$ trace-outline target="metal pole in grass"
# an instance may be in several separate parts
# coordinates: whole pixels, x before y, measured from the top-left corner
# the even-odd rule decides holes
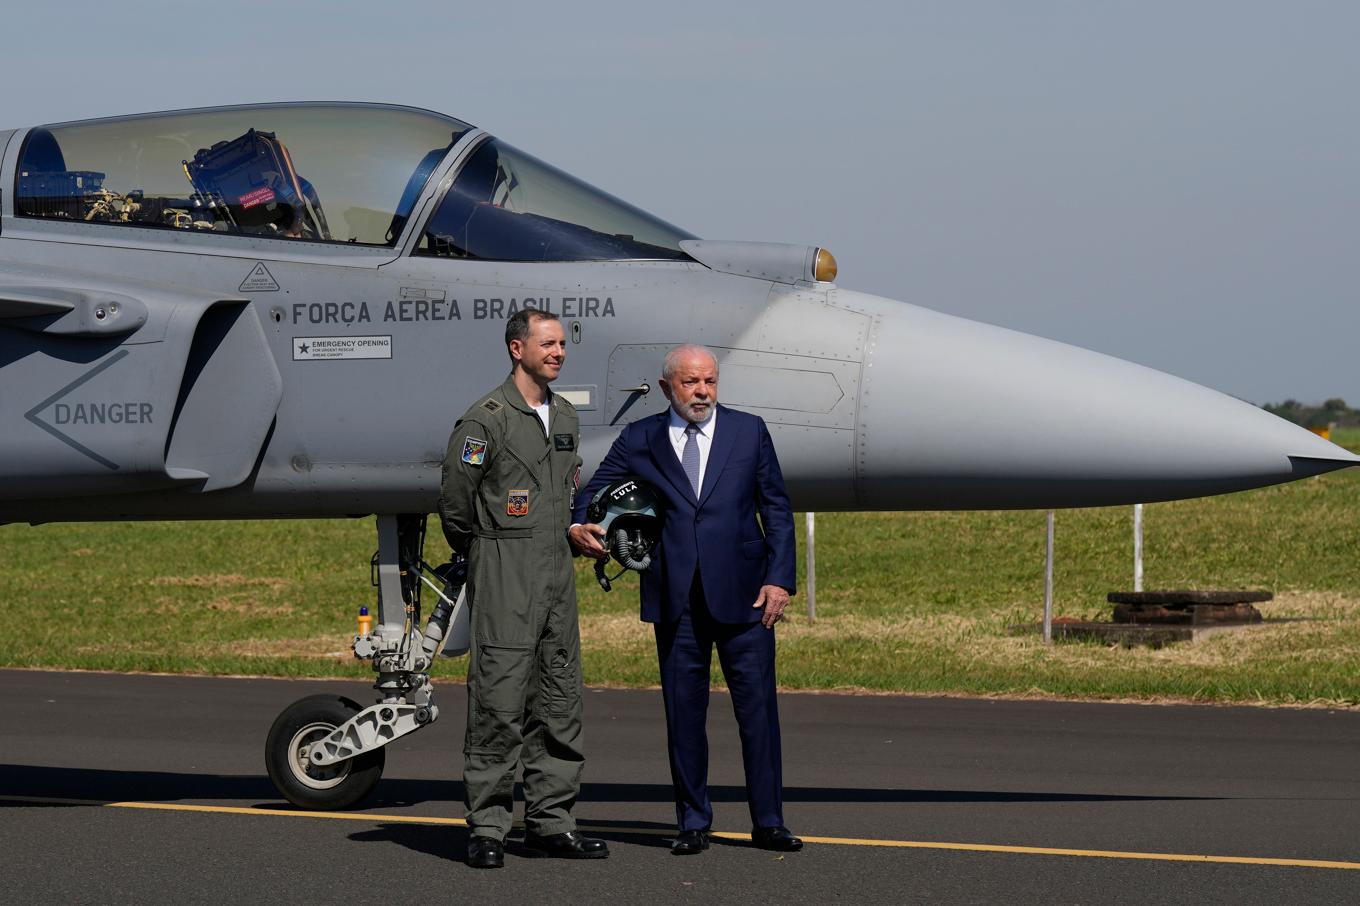
[[[1055,521],[1055,512],[1050,510],[1046,515],[1046,547],[1044,608],[1043,623],[1043,642],[1047,645],[1052,644],[1053,572]]]
[[[807,609],[809,624],[815,622],[816,613],[815,602],[815,513],[810,511],[806,513],[806,550],[807,560],[806,577]]]
[[[1133,505],[1133,549],[1134,553],[1133,580],[1134,592],[1142,592],[1144,579],[1143,554],[1143,503]]]

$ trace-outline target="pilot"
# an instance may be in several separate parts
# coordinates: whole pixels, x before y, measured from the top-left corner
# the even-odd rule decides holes
[[[578,415],[569,401],[549,390],[565,359],[565,334],[556,314],[525,308],[507,321],[505,338],[513,369],[503,384],[479,398],[454,426],[443,465],[439,507],[443,530],[453,551],[469,560],[468,596],[472,627],[464,772],[466,814],[470,835],[466,860],[472,867],[493,868],[504,865],[503,842],[512,822],[512,793],[517,768],[523,767],[526,845],[534,854],[568,858],[607,858],[607,843],[578,834],[570,811],[578,795],[584,759],[582,748],[582,683],[577,605],[568,526],[580,469]]]

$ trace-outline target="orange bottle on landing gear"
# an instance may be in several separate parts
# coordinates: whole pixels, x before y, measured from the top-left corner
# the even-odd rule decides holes
[[[362,637],[371,634],[373,626],[373,619],[367,606],[361,606],[359,610],[358,621],[358,635]]]

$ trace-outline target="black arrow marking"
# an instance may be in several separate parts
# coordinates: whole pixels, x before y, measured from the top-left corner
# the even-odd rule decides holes
[[[124,349],[118,351],[105,361],[38,404],[25,413],[25,418],[57,439],[110,470],[119,470],[119,465],[96,453],[40,419],[38,413],[86,383],[128,355],[128,350]]]

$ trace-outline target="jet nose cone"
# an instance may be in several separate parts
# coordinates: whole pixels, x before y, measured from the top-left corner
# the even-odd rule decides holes
[[[903,304],[846,293],[850,306],[873,311],[876,323],[866,357],[858,426],[860,446],[856,483],[862,505],[929,509],[1038,508],[1106,505],[1197,497],[1284,482],[1360,463],[1360,457],[1257,407],[1171,375],[1080,348]]]

